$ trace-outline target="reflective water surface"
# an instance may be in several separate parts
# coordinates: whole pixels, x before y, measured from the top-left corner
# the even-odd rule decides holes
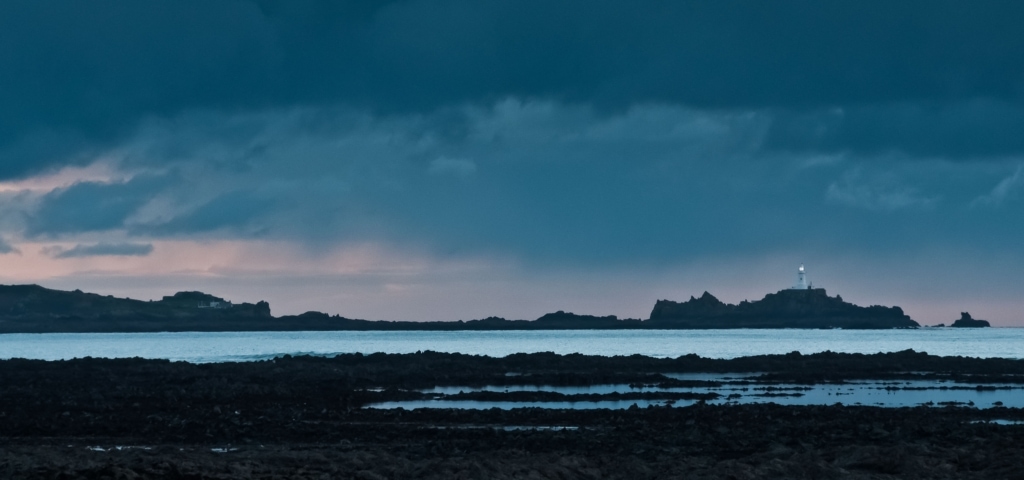
[[[716,393],[720,397],[706,402],[712,404],[736,403],[740,404],[769,402],[784,405],[828,405],[835,404],[891,407],[965,405],[986,408],[994,406],[1024,408],[1024,385],[994,384],[968,384],[939,381],[861,381],[836,384],[799,385],[793,384],[751,384],[742,380],[738,383],[728,382],[720,386],[697,387],[635,388],[628,385],[560,386],[534,385],[487,386],[482,387],[446,386],[423,390],[424,394],[437,394],[437,399],[388,402],[369,406],[373,408],[452,408],[473,409],[538,407],[544,408],[591,409],[603,408],[610,409],[629,408],[634,404],[642,408],[652,405],[666,405],[685,406],[695,404],[696,400],[671,400],[667,399],[531,402],[480,401],[447,399],[447,395],[485,391],[502,393],[507,392],[553,392],[568,395],[650,392],[685,392],[701,394]]]
[[[124,358],[131,357],[154,358],[197,362],[256,361],[287,354],[333,355],[344,353],[410,353],[427,350],[478,355],[504,356],[516,353],[551,352],[562,354],[577,353],[606,356],[639,354],[661,358],[695,354],[709,358],[730,358],[798,351],[805,354],[826,351],[853,353],[891,352],[912,349],[942,356],[1024,358],[1024,328],[953,329],[949,328],[924,328],[912,330],[810,330],[792,329],[770,330],[745,329],[729,330],[615,330],[439,332],[207,332],[108,334],[0,334],[0,358],[25,358],[51,360],[91,357]]]

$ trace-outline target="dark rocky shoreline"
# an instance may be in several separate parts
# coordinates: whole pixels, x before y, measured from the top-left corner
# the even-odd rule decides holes
[[[614,410],[515,409],[465,410],[442,409],[388,410],[365,408],[366,403],[401,397],[407,389],[437,386],[505,383],[574,385],[651,382],[666,372],[768,372],[780,381],[824,381],[925,375],[1022,381],[1024,361],[938,357],[912,352],[870,355],[820,354],[753,357],[717,361],[691,356],[672,359],[535,354],[497,358],[427,352],[407,355],[343,355],[336,358],[300,357],[249,363],[197,364],[138,359],[54,361],[0,360],[0,478],[780,478],[1014,478],[1024,472],[1024,458],[1019,453],[1024,440],[1024,425],[1002,425],[990,421],[1024,421],[1021,409],[948,407],[885,408],[849,406],[710,405]]]

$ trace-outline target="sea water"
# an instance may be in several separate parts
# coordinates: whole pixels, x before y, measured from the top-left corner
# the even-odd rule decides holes
[[[709,358],[732,358],[744,356],[798,352],[805,354],[827,351],[866,354],[912,350],[942,356],[1024,358],[1024,328],[955,329],[951,328],[923,328],[910,330],[818,330],[796,329],[672,330],[585,330],[428,332],[424,331],[377,332],[237,332],[0,334],[0,359],[19,358],[57,360],[86,357],[119,358],[137,357],[199,363],[262,360],[284,355],[315,355],[330,356],[345,353],[407,353],[431,351],[500,357],[516,353],[552,352],[560,354],[576,353],[609,356],[637,354],[662,358],[694,354]]]

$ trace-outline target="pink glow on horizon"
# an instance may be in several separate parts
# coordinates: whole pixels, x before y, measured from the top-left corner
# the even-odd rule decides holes
[[[21,242],[17,246],[21,253],[0,256],[0,279],[9,283],[33,282],[73,275],[161,276],[166,275],[224,276],[251,275],[305,275],[416,274],[440,267],[425,257],[391,250],[371,244],[341,246],[324,253],[312,254],[289,242],[219,240],[215,241],[161,241],[151,242],[154,248],[151,254],[144,256],[98,256],[71,258],[56,258],[46,253],[48,248],[58,247],[68,250],[77,244],[64,242]],[[473,268],[474,262],[459,262],[458,268]]]

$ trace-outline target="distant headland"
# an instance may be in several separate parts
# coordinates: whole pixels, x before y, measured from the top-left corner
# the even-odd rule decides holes
[[[37,285],[0,285],[0,333],[151,332],[216,331],[411,331],[506,330],[647,329],[730,329],[741,328],[876,329],[915,328],[921,326],[897,307],[870,306],[862,307],[843,301],[839,296],[829,297],[824,290],[803,283],[803,267],[796,287],[769,294],[759,301],[725,304],[706,291],[701,297],[682,302],[658,299],[648,319],[620,319],[615,316],[579,315],[560,311],[544,315],[534,320],[510,320],[498,317],[464,321],[376,321],[353,319],[316,312],[274,318],[268,302],[234,304],[222,298],[200,292],[180,292],[157,301],[145,301],[74,291],[51,290]],[[976,321],[969,326],[987,326],[987,322]]]

